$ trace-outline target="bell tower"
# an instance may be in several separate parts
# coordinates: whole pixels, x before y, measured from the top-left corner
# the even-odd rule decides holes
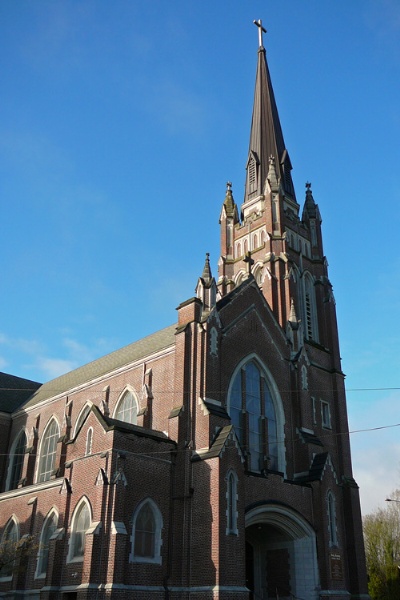
[[[320,212],[313,196],[310,183],[306,183],[306,195],[301,217],[291,174],[292,164],[285,144],[270,76],[263,40],[265,29],[260,20],[253,23],[258,27],[258,53],[253,108],[246,168],[245,190],[243,202],[239,208],[234,200],[232,184],[228,183],[220,217],[221,239],[218,286],[220,296],[223,296],[244,281],[251,271],[281,327],[285,330],[294,310],[302,324],[302,330],[307,340],[326,345],[335,337],[330,329],[335,322],[324,303],[334,301],[327,271],[327,263],[323,253]]]

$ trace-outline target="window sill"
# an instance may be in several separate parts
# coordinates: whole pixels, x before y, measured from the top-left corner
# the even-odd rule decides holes
[[[137,563],[144,564],[155,564],[160,565],[162,564],[162,560],[161,556],[152,558],[148,557],[132,557],[131,559],[131,563],[133,564]]]

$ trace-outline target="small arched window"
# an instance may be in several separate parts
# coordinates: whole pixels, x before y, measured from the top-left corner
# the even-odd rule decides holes
[[[87,432],[86,441],[85,454],[86,456],[91,454],[92,452],[93,433],[93,429],[94,428],[90,427]]]
[[[39,551],[37,562],[36,577],[41,578],[45,577],[48,568],[49,556],[49,545],[50,539],[53,535],[57,528],[58,516],[56,512],[53,509],[46,518],[43,525],[41,534],[40,538]]]
[[[55,469],[57,443],[60,436],[58,422],[53,418],[48,424],[44,432],[41,444],[38,475],[37,480],[39,482],[49,481]]]
[[[253,237],[253,250],[257,248],[258,246],[258,237],[256,233]]]
[[[238,258],[242,256],[242,248],[241,243],[238,243],[236,249],[236,257]]]
[[[152,500],[148,499],[139,505],[134,515],[133,521],[131,562],[148,562],[161,564],[161,549],[162,541],[161,537],[162,529],[162,519],[161,514],[158,508]]]
[[[136,399],[131,391],[127,389],[124,393],[118,403],[115,413],[114,418],[125,422],[133,424],[137,424],[137,419],[138,405]]]
[[[227,478],[227,534],[233,534],[237,535],[238,531],[237,524],[238,511],[237,513],[237,476],[233,471],[229,471]]]
[[[68,562],[76,562],[83,561],[86,539],[86,532],[89,528],[91,523],[91,512],[87,501],[84,499],[79,504],[75,510],[72,520],[70,541],[69,545]]]
[[[10,458],[6,489],[11,490],[17,488],[19,482],[21,478],[25,452],[27,445],[27,440],[26,436],[25,431],[21,431],[14,443],[13,448],[10,454]]]
[[[301,370],[301,383],[303,391],[308,389],[308,376],[307,369],[305,365],[302,365]]]
[[[1,540],[2,554],[6,559],[0,569],[0,579],[5,578],[12,578],[14,569],[17,552],[17,545],[19,538],[19,528],[17,520],[13,517],[9,519],[9,520],[4,530]]]
[[[336,504],[334,495],[330,490],[327,495],[327,506],[328,520],[329,542],[330,546],[337,546],[337,532],[336,509]]]

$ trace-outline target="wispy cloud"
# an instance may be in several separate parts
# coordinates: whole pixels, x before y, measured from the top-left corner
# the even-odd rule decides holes
[[[19,363],[26,372],[36,374],[27,376],[40,381],[47,381],[65,373],[97,358],[103,354],[110,351],[111,342],[101,337],[89,345],[84,344],[70,336],[62,338],[59,343],[59,347],[55,350],[50,349],[37,340],[29,339],[13,339],[0,332],[0,349],[3,348],[3,355],[11,354],[17,354]],[[0,368],[6,369],[9,365],[10,361],[0,355]]]
[[[173,81],[157,81],[157,86],[153,88],[150,100],[147,108],[153,112],[170,134],[175,134],[188,133],[198,135],[203,131],[206,122],[205,103],[195,93]]]
[[[367,514],[384,505],[385,499],[394,488],[400,488],[400,444],[399,439],[400,427],[395,426],[400,422],[399,402],[400,398],[400,392],[395,391],[383,396],[377,392],[373,392],[375,399],[371,399],[364,393],[364,401],[360,400],[357,404],[349,402],[349,411],[350,430],[365,430],[351,435],[351,441],[354,476],[360,488],[360,495],[363,514]]]

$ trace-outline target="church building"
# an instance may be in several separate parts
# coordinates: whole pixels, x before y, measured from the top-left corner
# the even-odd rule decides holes
[[[292,167],[278,115],[259,20],[259,37],[254,102],[246,164],[244,200],[237,205],[230,182],[214,213],[220,224],[220,253],[217,277],[213,277],[208,253],[193,296],[177,307],[177,323],[42,385],[6,374],[0,373],[0,547],[16,548],[11,560],[0,563],[0,599],[59,600],[345,600],[368,599],[359,492],[352,470],[344,380],[341,366],[334,298],[323,248],[320,211],[309,182],[301,205],[297,200],[291,174]]]

